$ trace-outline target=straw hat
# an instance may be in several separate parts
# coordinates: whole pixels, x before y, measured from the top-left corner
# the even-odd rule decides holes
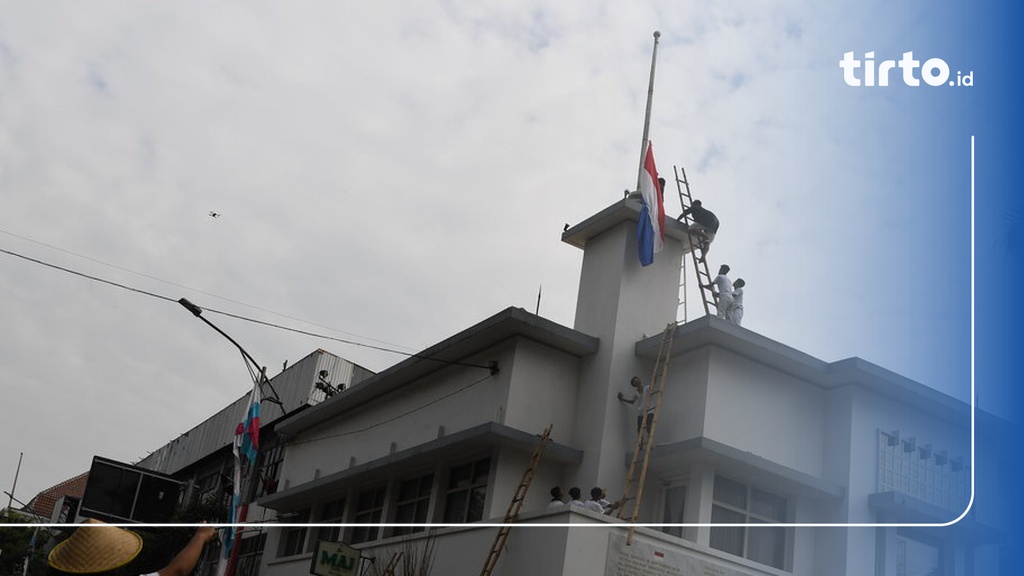
[[[109,571],[124,566],[133,560],[141,551],[143,544],[142,538],[136,533],[92,519],[86,519],[69,538],[57,545],[48,556],[48,565],[65,573],[78,574],[91,574]]]

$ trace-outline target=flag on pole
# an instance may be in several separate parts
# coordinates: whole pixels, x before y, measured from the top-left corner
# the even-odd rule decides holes
[[[250,402],[243,421],[239,425],[235,433],[241,455],[245,457],[251,465],[255,465],[259,441],[260,415],[260,408],[261,396],[258,381],[254,386],[250,396]]]
[[[661,251],[664,245],[664,226],[665,218],[663,196],[663,191],[658,179],[658,175],[655,165],[651,142],[647,141],[643,164],[639,180],[639,191],[641,195],[641,212],[637,230],[639,258],[642,265],[646,266],[652,263],[655,254]]]
[[[250,472],[255,466],[259,441],[260,415],[260,382],[256,381],[251,392],[249,402],[242,420],[236,428],[233,446],[234,461],[233,492],[230,513],[229,522],[233,524],[239,523],[239,511],[241,507],[242,467],[243,457],[248,463]],[[227,530],[223,552],[226,559],[230,556],[234,544],[236,530],[232,528]]]

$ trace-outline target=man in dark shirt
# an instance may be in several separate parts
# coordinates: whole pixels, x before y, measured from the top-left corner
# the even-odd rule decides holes
[[[695,200],[690,208],[686,208],[677,220],[684,221],[687,215],[691,216],[694,223],[688,226],[688,233],[691,237],[696,236],[698,240],[698,245],[701,250],[701,256],[698,261],[704,262],[711,243],[714,239],[719,227],[719,221],[716,215],[712,212],[703,207],[700,200]]]

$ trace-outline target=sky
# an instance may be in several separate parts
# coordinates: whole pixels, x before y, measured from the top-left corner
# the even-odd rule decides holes
[[[0,486],[10,492],[20,458],[15,496],[26,502],[39,491],[88,470],[93,454],[133,463],[247,392],[252,383],[237,350],[175,302],[185,296],[267,367],[271,376],[320,347],[377,372],[511,305],[535,311],[560,324],[572,327],[582,252],[560,241],[561,231],[621,199],[636,182],[655,29],[660,32],[650,129],[658,169],[671,183],[665,207],[673,218],[680,210],[672,173],[685,168],[693,194],[723,221],[708,263],[727,263],[746,281],[744,327],[829,362],[856,356],[964,400],[969,400],[971,131],[982,87],[849,87],[838,64],[846,50],[898,59],[906,49],[947,60],[954,71],[984,64],[949,38],[966,24],[961,12],[934,13],[924,3],[846,2],[824,6],[809,1],[464,2],[0,2]],[[1008,254],[1015,241],[1016,213],[1002,213],[981,250]],[[211,312],[219,311],[331,337],[318,338]],[[679,320],[701,316],[692,279],[688,305]]]

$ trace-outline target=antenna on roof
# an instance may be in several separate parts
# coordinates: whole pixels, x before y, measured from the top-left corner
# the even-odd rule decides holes
[[[542,291],[542,285],[543,284],[539,285],[537,300],[535,314],[539,316],[539,311],[541,299]]]

